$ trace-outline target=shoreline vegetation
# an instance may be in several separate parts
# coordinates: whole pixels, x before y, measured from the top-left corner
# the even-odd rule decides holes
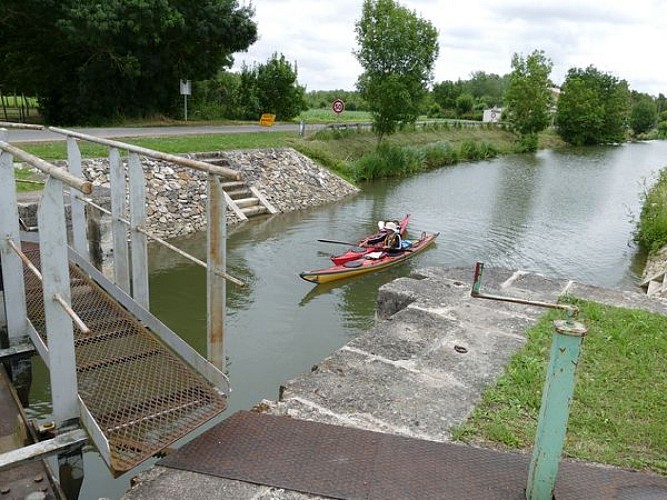
[[[667,168],[664,168],[659,172],[657,181],[649,188],[644,192],[642,208],[637,223],[637,229],[635,235],[635,239],[639,246],[643,249],[650,255],[656,255],[661,249],[667,245]]]
[[[481,123],[466,127],[462,122],[430,121],[424,126],[411,126],[385,138],[379,148],[376,137],[370,129],[353,127],[321,130],[307,133],[301,138],[297,132],[278,132],[264,133],[195,135],[160,137],[132,137],[122,140],[128,143],[168,153],[179,154],[214,151],[291,147],[349,181],[357,184],[381,178],[403,177],[443,166],[452,165],[460,162],[490,159],[502,155],[522,153],[518,137],[502,125]],[[39,143],[16,144],[28,152],[50,161],[66,159],[66,144],[61,141]],[[565,143],[551,130],[546,130],[539,135],[539,149],[564,147]],[[95,158],[107,156],[106,147],[88,143],[80,143],[83,158]],[[366,117],[351,115],[348,119],[333,122],[340,125],[348,122],[359,122]],[[199,125],[212,125],[208,122]]]

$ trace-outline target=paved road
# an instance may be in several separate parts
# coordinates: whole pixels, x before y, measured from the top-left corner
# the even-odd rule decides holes
[[[299,124],[278,124],[271,127],[265,127],[257,125],[211,126],[184,126],[162,127],[148,127],[134,128],[130,127],[108,128],[72,128],[71,130],[101,138],[158,137],[162,136],[185,135],[226,134],[258,132],[299,131]],[[8,142],[12,143],[27,142],[36,142],[65,140],[65,136],[46,129],[42,130],[14,129],[9,128],[8,133]],[[308,130],[323,127],[323,125],[307,125]]]

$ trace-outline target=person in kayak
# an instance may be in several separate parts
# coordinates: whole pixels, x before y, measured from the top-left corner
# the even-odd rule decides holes
[[[400,235],[400,227],[398,223],[394,222],[387,222],[384,228],[387,234],[387,235],[384,241],[384,249],[390,252],[410,251],[410,247],[412,246],[412,242],[406,239],[403,239]]]
[[[384,246],[387,250],[394,250],[394,251],[402,249],[402,241],[399,230],[398,225],[394,222],[387,222],[384,227],[387,233],[387,235],[385,239]]]

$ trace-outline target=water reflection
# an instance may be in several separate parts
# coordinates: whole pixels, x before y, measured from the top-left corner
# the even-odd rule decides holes
[[[248,283],[243,289],[227,283],[226,350],[230,359],[229,372],[232,389],[229,409],[223,418],[240,409],[248,409],[262,399],[276,399],[281,383],[302,373],[373,324],[378,287],[423,266],[470,267],[479,259],[490,265],[522,269],[598,285],[632,289],[636,285],[644,258],[632,245],[633,228],[627,213],[639,213],[641,182],[667,163],[667,141],[611,147],[540,153],[446,167],[407,179],[381,181],[365,187],[361,194],[323,207],[265,218],[228,228],[228,271]],[[316,242],[320,238],[354,241],[373,231],[378,219],[399,218],[410,212],[409,236],[424,231],[441,233],[435,246],[396,267],[359,277],[317,286],[298,278],[300,271],[325,267],[329,254],[340,252],[346,247]],[[150,246],[151,310],[202,354],[206,345],[205,270],[168,251]],[[86,475],[81,498],[118,497],[127,486],[127,477],[112,481],[98,456],[86,452]],[[32,411],[48,413],[49,397],[46,371],[35,362]],[[199,258],[205,259],[205,238],[201,235],[174,242]]]

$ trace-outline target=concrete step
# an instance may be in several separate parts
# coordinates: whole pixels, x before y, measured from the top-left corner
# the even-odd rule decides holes
[[[252,197],[252,193],[249,189],[245,188],[246,189],[238,189],[231,191],[226,191],[230,198],[234,199],[235,200]]]
[[[652,280],[648,283],[647,290],[647,296],[651,297],[652,296],[656,293],[662,289],[663,285],[662,281]]]
[[[255,205],[255,206],[244,208],[241,209],[245,216],[248,217],[269,213],[268,209],[267,208],[260,205]]]
[[[651,282],[655,281],[664,282],[666,278],[667,274],[665,271],[660,271],[643,281],[640,285],[641,288],[647,288],[650,284]]]
[[[247,184],[243,181],[230,181],[228,182],[223,182],[221,185],[224,191],[232,190],[238,188],[245,188]]]
[[[254,197],[249,197],[251,198],[235,199],[234,201],[238,207],[242,209],[259,205],[259,201],[258,199]]]

